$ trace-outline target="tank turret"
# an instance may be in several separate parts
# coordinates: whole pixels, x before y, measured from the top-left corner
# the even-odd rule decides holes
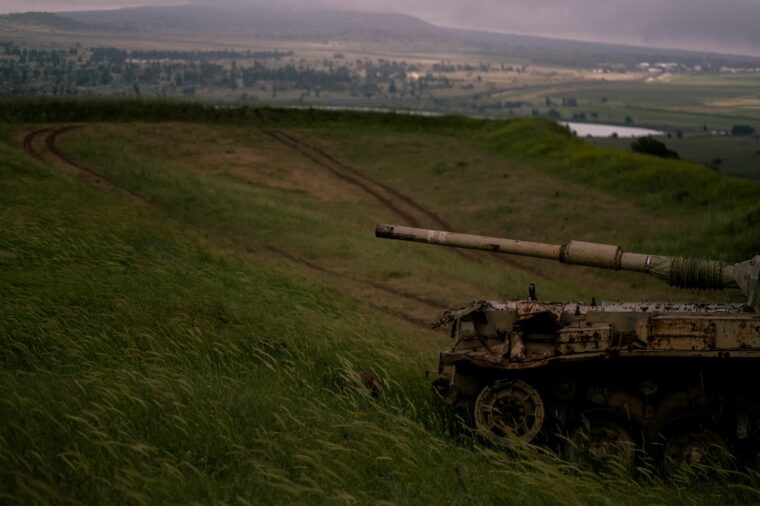
[[[689,257],[676,257],[624,252],[621,246],[574,241],[561,245],[532,242],[393,225],[377,225],[375,237],[382,238],[418,242],[507,254],[557,260],[566,264],[589,266],[607,269],[632,271],[649,274],[675,287],[699,290],[720,290],[728,288],[740,289],[748,298],[748,303],[756,312],[760,312],[760,255],[745,262],[734,264]]]
[[[438,325],[450,324],[454,345],[439,355],[439,377],[433,384],[442,401],[470,411],[469,416],[480,434],[499,445],[510,445],[517,441],[546,444],[576,460],[602,464],[612,459],[632,468],[641,449],[670,473],[682,466],[722,465],[727,455],[749,465],[760,461],[760,386],[755,377],[760,364],[760,257],[734,264],[696,258],[629,253],[618,246],[575,241],[561,245],[530,242],[390,225],[377,226],[376,237],[556,260],[562,263],[649,274],[675,287],[697,290],[739,289],[747,298],[747,304],[715,304],[624,302],[613,303],[543,302],[536,300],[533,290],[525,300],[479,301],[446,312]]]

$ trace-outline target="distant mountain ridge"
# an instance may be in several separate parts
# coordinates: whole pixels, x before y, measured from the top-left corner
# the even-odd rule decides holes
[[[490,31],[474,29],[450,27],[440,27],[465,41],[493,51],[503,48],[523,48],[570,53],[630,55],[645,58],[659,58],[676,57],[682,58],[730,57],[732,61],[756,62],[760,65],[760,57],[683,50],[679,49],[659,48],[609,43],[584,41]]]
[[[551,53],[556,63],[563,63],[579,54],[596,56],[598,61],[606,61],[609,55],[628,61],[635,58],[661,61],[674,58],[696,64],[702,61],[722,62],[724,57],[734,62],[760,64],[759,57],[713,54],[709,53],[581,41],[450,27],[437,26],[416,17],[404,14],[352,11],[293,9],[243,5],[220,6],[189,5],[166,7],[144,7],[59,13],[33,12],[0,16],[0,21],[22,27],[31,25],[72,32],[90,30],[142,33],[217,35],[252,39],[299,40],[323,43],[334,41],[366,43],[420,51],[466,51],[499,53],[517,49],[524,53],[537,50]]]
[[[335,40],[400,44],[413,43],[434,46],[458,47],[465,43],[458,35],[414,17],[402,14],[353,11],[316,10],[312,12],[249,6],[227,6],[223,8],[194,5],[175,7],[149,7],[129,8],[117,10],[69,12],[60,15],[79,23],[117,29],[137,30],[142,32],[159,30],[238,35],[244,34],[256,38],[324,41]]]
[[[55,13],[45,12],[27,12],[23,13],[15,13],[0,16],[0,20],[15,24],[24,25],[32,25],[65,31],[78,31],[91,28],[86,24],[75,20]]]

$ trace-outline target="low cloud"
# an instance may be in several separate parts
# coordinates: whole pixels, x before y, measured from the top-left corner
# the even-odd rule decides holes
[[[760,55],[760,0],[748,0],[597,0],[246,0],[185,0],[194,4],[223,8],[223,4],[246,5],[265,5],[298,9],[344,9],[407,13],[438,24],[478,28],[490,30],[608,42],[714,51],[729,51]],[[161,0],[35,0],[12,1],[0,0],[0,11],[100,9],[144,5],[175,5],[183,1]]]
[[[59,12],[83,10],[96,10],[129,7],[173,5],[178,5],[187,4],[187,1],[178,0],[174,1],[170,0],[163,1],[159,0],[77,0],[25,0],[21,1],[15,0],[0,0],[0,12],[4,13],[17,12],[40,11]]]

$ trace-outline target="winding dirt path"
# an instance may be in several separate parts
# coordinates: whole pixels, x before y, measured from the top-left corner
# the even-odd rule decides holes
[[[149,198],[129,188],[98,170],[82,163],[61,151],[57,144],[59,137],[73,131],[84,127],[81,125],[68,125],[63,127],[53,128],[41,128],[28,133],[23,137],[22,144],[24,151],[36,159],[46,163],[58,163],[86,176],[89,182],[101,188],[115,189],[125,193],[143,203],[154,206],[158,205]],[[305,266],[314,271],[333,277],[339,277],[354,283],[364,285],[387,294],[439,310],[447,310],[447,305],[439,301],[414,294],[409,293],[368,280],[363,280],[334,271],[286,252],[271,245],[263,245],[263,248],[274,254],[291,262]],[[418,318],[403,311],[359,300],[363,303],[380,311],[426,329],[430,328],[430,323]],[[37,145],[42,135],[46,135],[43,141],[44,149],[38,149]]]
[[[390,186],[367,175],[350,165],[339,160],[319,147],[313,144],[281,131],[275,130],[263,130],[264,134],[276,141],[300,153],[305,157],[337,177],[353,185],[376,199],[379,203],[405,221],[406,226],[420,227],[421,221],[411,213],[404,210],[392,200],[396,199],[414,211],[423,215],[435,222],[440,228],[446,231],[453,231],[451,224],[434,211],[420,204],[410,197]],[[542,279],[546,279],[546,275],[540,270],[499,253],[489,252],[490,257],[503,264],[529,273]],[[477,253],[454,248],[453,252],[458,255],[469,260],[479,262],[484,256]]]
[[[153,203],[149,198],[131,189],[123,184],[104,174],[100,171],[71,158],[60,150],[56,144],[58,137],[69,132],[83,128],[83,125],[69,125],[51,131],[45,140],[45,144],[49,153],[61,162],[88,175],[92,179],[98,183],[124,192],[144,203],[149,204]]]
[[[331,270],[309,261],[291,254],[272,245],[265,245],[265,249],[277,255],[303,265],[309,268],[335,277],[339,277],[377,289],[393,295],[417,302],[432,308],[442,310],[446,310],[450,307],[443,302],[432,298],[410,293],[372,281],[359,279],[336,271]]]
[[[348,164],[339,160],[319,147],[302,140],[283,132],[279,132],[280,135],[303,150],[314,153],[358,178],[363,180],[370,184],[380,188],[410,207],[414,210],[426,216],[446,231],[451,231],[451,225],[435,212],[419,204],[415,200],[392,187],[367,175]]]
[[[35,130],[26,134],[23,139],[22,144],[24,151],[36,159],[46,163],[57,163],[84,176],[95,186],[118,190],[127,194],[143,203],[151,205],[155,204],[149,198],[133,190],[103,173],[72,158],[61,151],[57,145],[58,138],[62,135],[83,128],[83,125],[69,125],[56,128],[49,127]],[[44,149],[37,149],[38,139],[45,133],[43,144]]]
[[[420,222],[413,216],[402,209],[380,192],[358,179],[335,168],[334,164],[329,162],[324,156],[307,145],[284,133],[279,131],[269,130],[262,130],[263,133],[274,140],[284,145],[297,151],[314,163],[327,170],[336,177],[344,181],[349,184],[358,188],[376,200],[384,207],[388,209],[404,220],[407,223],[413,226],[420,226]]]
[[[41,135],[52,130],[49,128],[42,128],[28,133],[25,135],[22,142],[23,148],[26,152],[38,160],[42,159],[41,153],[34,149],[34,143],[37,138]]]

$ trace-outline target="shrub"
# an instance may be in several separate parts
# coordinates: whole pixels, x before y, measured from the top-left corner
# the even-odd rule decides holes
[[[631,144],[631,148],[635,152],[657,156],[663,158],[676,159],[680,159],[680,158],[677,152],[668,148],[665,144],[651,137],[643,137],[638,139]]]

